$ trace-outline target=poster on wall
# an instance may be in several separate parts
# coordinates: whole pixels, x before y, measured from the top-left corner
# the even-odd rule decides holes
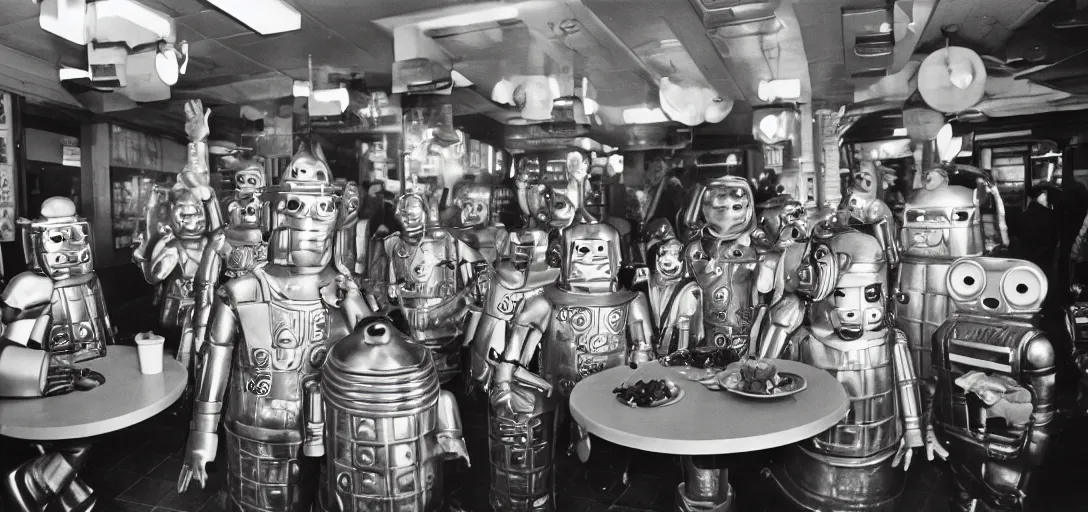
[[[15,240],[15,196],[14,163],[11,110],[11,94],[4,92],[0,92],[0,242],[11,242]]]

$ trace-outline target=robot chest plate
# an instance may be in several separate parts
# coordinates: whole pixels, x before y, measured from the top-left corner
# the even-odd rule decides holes
[[[245,390],[258,396],[281,395],[293,396],[299,392],[299,374],[315,373],[323,364],[327,354],[327,345],[330,338],[331,318],[328,310],[320,302],[300,305],[271,303],[243,305],[239,306],[239,315],[250,318],[243,318],[243,332],[245,339],[245,350],[239,354],[239,363],[248,375]],[[264,327],[259,326],[261,315],[265,318]]]
[[[1009,329],[996,321],[992,326],[978,322],[957,321],[953,324],[947,335],[946,347],[948,360],[954,372],[961,374],[974,370],[989,373],[996,372],[1014,377],[1019,375],[1019,347],[1021,340],[1025,338],[1021,329]]]
[[[403,281],[404,291],[411,293],[424,293],[428,290],[433,290],[437,293],[437,289],[455,282],[458,259],[456,249],[446,240],[425,239],[417,245],[399,244],[393,254],[393,267],[397,278]],[[448,292],[453,294],[453,289]]]
[[[555,311],[552,323],[571,337],[579,351],[589,353],[600,353],[614,351],[623,346],[626,338],[625,333],[628,317],[628,309],[627,304],[612,306],[575,306],[569,305],[561,306]]]

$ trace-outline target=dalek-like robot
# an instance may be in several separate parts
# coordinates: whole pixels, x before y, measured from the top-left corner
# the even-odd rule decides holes
[[[443,510],[443,461],[453,459],[469,460],[463,438],[458,406],[452,393],[441,390],[431,351],[407,338],[387,318],[373,317],[360,323],[353,333],[333,344],[321,373],[325,416],[328,432],[324,439],[327,455],[320,493],[320,511],[325,512],[368,512],[376,510],[404,512],[435,512]]]
[[[421,195],[411,193],[401,196],[397,203],[396,214],[403,230],[384,239],[385,254],[389,260],[390,282],[388,293],[391,299],[399,303],[407,319],[409,334],[418,342],[423,344],[435,352],[435,360],[441,380],[445,383],[455,378],[461,370],[460,338],[469,304],[477,302],[481,294],[477,289],[478,275],[485,274],[486,264],[481,255],[455,236],[447,229],[439,226],[437,215]]]
[[[784,456],[784,464],[763,473],[773,478],[787,497],[805,510],[865,511],[874,510],[892,510],[905,484],[905,473],[915,448],[923,446],[920,393],[905,334],[890,325],[886,309],[889,299],[887,257],[883,246],[873,236],[852,230],[834,233],[819,244],[830,250],[837,265],[838,278],[833,290],[824,298],[813,303],[809,309],[808,326],[795,331],[790,342],[793,359],[827,371],[844,385],[850,398],[851,410],[840,423],[808,441],[792,445]],[[782,357],[782,352],[766,351],[765,357]],[[902,462],[903,470],[895,468]]]
[[[492,449],[493,453],[492,504],[502,510],[555,511],[554,488],[554,460],[556,428],[562,421],[565,402],[576,384],[584,378],[612,367],[630,363],[642,363],[654,358],[652,319],[647,300],[641,293],[619,289],[620,236],[613,226],[597,222],[580,210],[581,219],[562,232],[560,242],[561,266],[558,282],[544,288],[543,293],[525,301],[516,315],[503,354],[492,353],[492,361],[496,366],[490,393],[490,406],[493,412]],[[579,428],[573,438],[580,455],[588,456],[588,435]],[[539,375],[529,371],[540,349]]]
[[[1031,471],[1043,462],[1054,432],[1056,355],[1047,335],[1036,326],[1035,319],[1047,294],[1047,281],[1042,270],[1028,261],[987,257],[964,257],[948,267],[945,284],[956,310],[934,333],[933,358],[937,382],[932,408],[933,443],[944,442],[956,485],[958,510],[1024,511]]]
[[[93,388],[104,380],[99,374],[69,365],[105,356],[108,344],[113,344],[113,333],[99,281],[93,269],[91,230],[87,221],[77,216],[74,203],[67,197],[51,197],[43,203],[40,217],[32,221],[23,220],[23,245],[29,270],[14,276],[0,295],[4,336],[0,340],[0,397],[34,398]],[[65,511],[90,510],[97,500],[92,491],[77,475],[86,461],[89,444],[82,441],[67,441],[20,465],[3,479],[2,487],[6,498],[16,512],[38,512],[47,508]]]
[[[183,493],[192,478],[205,484],[207,463],[215,459],[218,441],[217,430],[221,421],[227,438],[227,492],[232,510],[247,512],[302,512],[311,510],[318,481],[317,458],[324,453],[324,422],[319,391],[319,373],[330,345],[349,334],[354,325],[372,313],[351,278],[338,272],[333,263],[337,227],[343,211],[339,206],[341,192],[329,182],[330,174],[319,149],[313,152],[301,150],[294,156],[271,199],[271,229],[268,263],[221,286],[213,303],[206,342],[202,348],[204,365],[198,382],[188,444],[177,490]]]

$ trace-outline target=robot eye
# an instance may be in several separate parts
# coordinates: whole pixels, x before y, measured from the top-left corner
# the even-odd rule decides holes
[[[482,212],[484,208],[482,204],[477,204],[476,207],[477,212]]]
[[[865,287],[864,292],[864,297],[867,302],[871,303],[875,303],[879,301],[881,296],[881,284],[878,283]]]
[[[54,233],[49,236],[49,240],[54,243],[60,244],[64,241],[64,237],[62,234],[58,233]]]
[[[318,209],[323,213],[331,213],[334,209],[331,201],[327,200],[323,200],[318,203]]]
[[[289,212],[295,213],[301,210],[302,206],[302,202],[298,199],[292,198],[287,201],[286,206],[286,210]]]
[[[598,245],[597,248],[597,252],[599,252],[603,253],[605,249],[606,248],[602,245]]]
[[[322,181],[326,180],[326,173],[323,171],[320,171],[320,170],[316,172],[315,177],[318,180]]]
[[[956,212],[954,212],[953,217],[955,221],[967,221],[969,217],[969,216],[968,212],[960,211]]]
[[[1027,307],[1038,303],[1046,293],[1044,283],[1032,269],[1025,267],[1009,270],[1004,276],[1002,282],[1002,293],[1004,297],[1011,305],[1019,307]]]
[[[974,261],[966,260],[952,266],[949,272],[948,281],[949,289],[953,297],[962,300],[971,300],[976,298],[982,293],[986,286],[986,277],[985,272],[981,265]]]
[[[840,289],[836,289],[833,293],[833,297],[838,297],[845,298],[846,296],[845,292],[844,292]]]

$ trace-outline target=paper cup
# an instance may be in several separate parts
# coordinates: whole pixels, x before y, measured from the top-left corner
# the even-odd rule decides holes
[[[138,350],[139,364],[141,373],[147,375],[153,375],[162,373],[164,350],[164,337],[150,333],[140,333],[135,338]]]

